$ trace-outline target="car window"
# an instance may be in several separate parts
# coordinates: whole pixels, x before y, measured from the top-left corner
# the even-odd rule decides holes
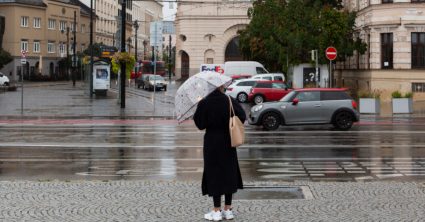
[[[340,91],[322,91],[321,94],[321,100],[350,100],[351,98],[346,92]]]
[[[287,88],[285,84],[281,83],[272,83],[272,88],[281,89],[283,89]]]
[[[238,86],[253,86],[255,83],[255,81],[243,81],[245,82],[241,82],[236,85]]]
[[[255,88],[271,88],[271,84],[270,83],[262,82],[258,82],[255,86]]]
[[[256,67],[256,70],[257,74],[268,73],[264,68],[260,67]]]
[[[266,77],[262,77],[262,79],[271,81],[272,79],[273,78],[268,76]]]
[[[295,98],[298,98],[299,100],[299,102],[318,101],[320,100],[320,92],[316,91],[305,91],[303,92],[299,92]]]
[[[275,76],[274,79],[276,81],[283,81],[283,78],[280,76]]]

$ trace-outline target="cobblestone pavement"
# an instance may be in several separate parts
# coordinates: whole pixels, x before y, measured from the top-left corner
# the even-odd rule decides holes
[[[209,198],[200,195],[200,183],[191,181],[182,182],[168,181],[117,181],[113,182],[103,181],[78,181],[64,182],[47,181],[43,182],[0,182],[0,221],[203,221],[202,216],[211,206],[212,202]],[[271,200],[234,200],[235,221],[422,221],[425,216],[425,191],[423,185],[418,183],[379,182],[363,183],[321,183],[315,182],[269,183],[249,182],[245,185],[271,185],[290,186],[303,185],[308,186],[314,199]]]

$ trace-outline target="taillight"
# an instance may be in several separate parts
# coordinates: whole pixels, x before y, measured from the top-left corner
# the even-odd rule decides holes
[[[232,91],[234,89],[232,88],[227,88],[226,91]]]
[[[356,101],[352,100],[352,105],[353,109],[357,109],[357,105]]]

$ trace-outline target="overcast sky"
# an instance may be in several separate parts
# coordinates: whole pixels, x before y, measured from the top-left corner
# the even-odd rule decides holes
[[[175,3],[165,2],[163,4],[163,16],[164,20],[171,21],[173,21],[175,18],[176,9],[176,5]],[[90,7],[90,0],[82,0],[80,1]],[[173,7],[171,9],[170,7],[170,3]],[[92,0],[94,1],[96,0]]]

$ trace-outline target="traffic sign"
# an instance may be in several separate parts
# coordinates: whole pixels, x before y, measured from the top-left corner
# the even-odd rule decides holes
[[[24,57],[25,58],[21,58],[21,64],[26,64],[27,62],[26,58]]]
[[[163,25],[162,21],[158,21],[154,22],[151,22],[150,25],[150,45],[153,46],[158,47],[162,47],[163,41]]]
[[[331,61],[336,59],[337,55],[337,51],[336,48],[332,47],[328,47],[325,52],[326,52],[326,56],[328,60],[332,60]]]

